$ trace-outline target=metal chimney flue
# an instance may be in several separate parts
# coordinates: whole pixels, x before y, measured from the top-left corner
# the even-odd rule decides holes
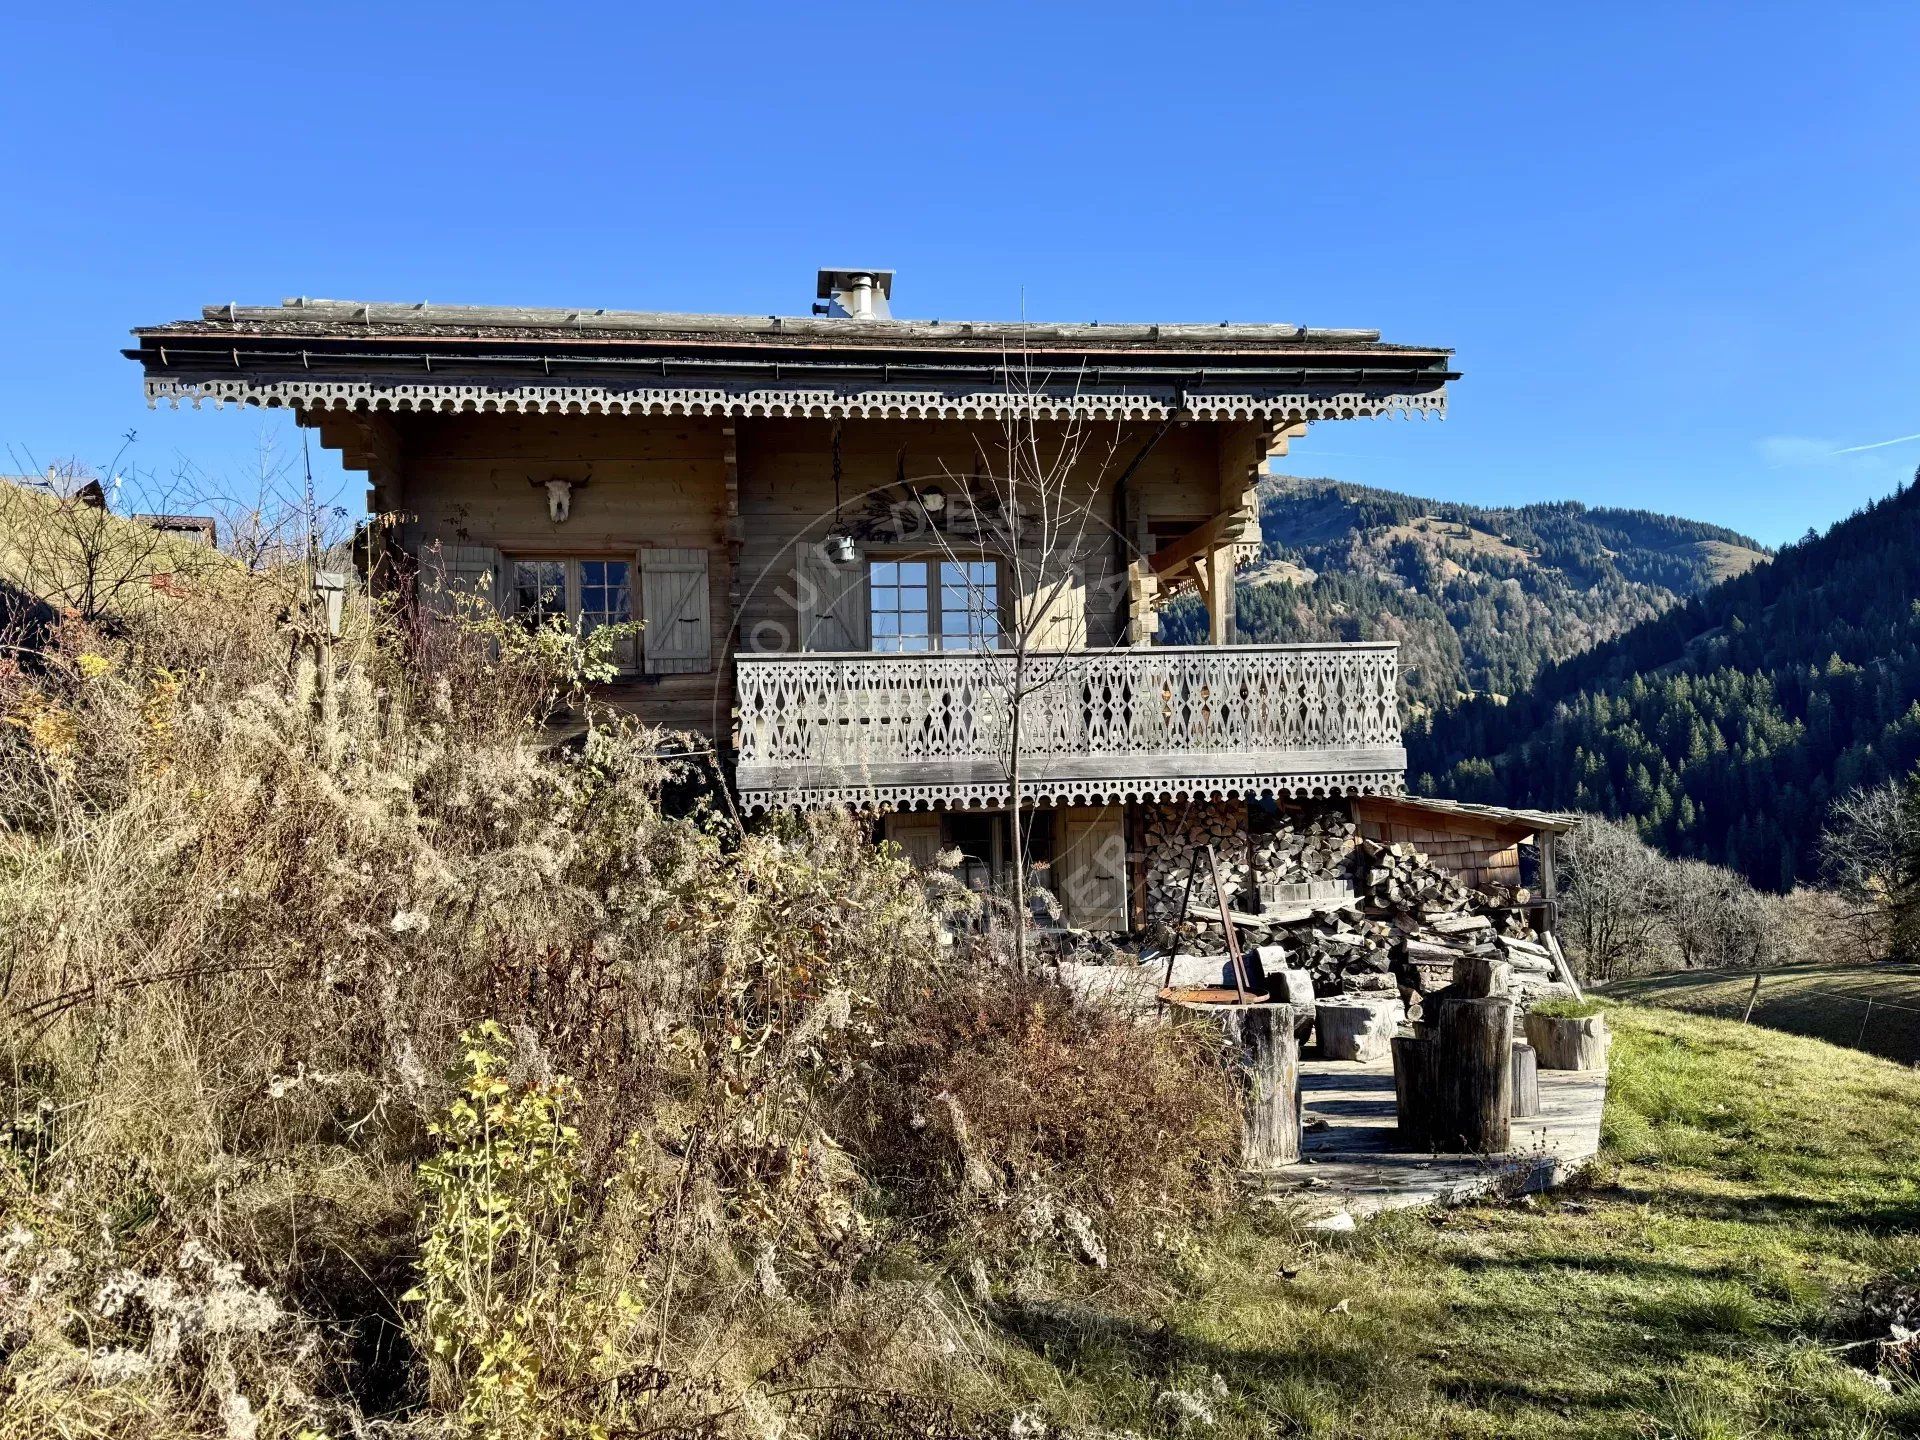
[[[891,320],[890,299],[894,272],[889,270],[844,268],[824,269],[817,272],[816,298],[826,304],[815,304],[813,312],[831,317],[864,321]]]

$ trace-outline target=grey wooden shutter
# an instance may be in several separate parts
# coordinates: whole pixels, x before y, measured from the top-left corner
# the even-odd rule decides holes
[[[1102,933],[1128,929],[1128,890],[1122,810],[1115,806],[1100,808],[1076,808],[1059,810],[1060,827],[1057,833],[1055,868],[1060,897],[1071,925]]]
[[[920,870],[936,869],[938,855],[941,848],[941,817],[934,813],[891,814],[886,821],[886,838],[899,845],[911,862]]]
[[[816,548],[803,542],[796,548],[796,594],[799,628],[799,649],[809,651],[864,651],[869,649],[869,621],[865,561],[839,566],[827,560]]]
[[[421,547],[418,556],[417,598],[423,610],[452,617],[469,611],[469,599],[497,609],[503,584],[501,553],[490,547],[436,543]]]
[[[703,549],[647,548],[639,552],[641,599],[643,668],[647,674],[702,673],[711,669],[711,620],[708,573],[708,552]]]

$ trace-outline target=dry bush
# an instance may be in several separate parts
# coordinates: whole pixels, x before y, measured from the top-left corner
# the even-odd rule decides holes
[[[551,1432],[754,1433],[798,1412],[828,1430],[844,1415],[920,1415],[907,1390],[965,1393],[970,1341],[940,1299],[954,1269],[977,1254],[1036,1260],[1116,1251],[1218,1205],[1231,1133],[1216,1070],[1190,1042],[1092,1017],[993,964],[991,942],[954,956],[903,859],[843,815],[791,819],[742,835],[722,807],[665,814],[660,736],[610,716],[561,746],[540,725],[580,664],[502,630],[354,601],[343,640],[322,648],[300,632],[296,576],[230,570],[172,581],[160,604],[42,628],[0,670],[0,1434],[301,1435],[403,1434]],[[469,1035],[499,1025],[487,1096],[572,1138],[552,1147],[530,1131],[514,1142],[548,1155],[566,1203],[525,1208],[527,1243],[493,1247],[488,1269],[429,1275],[434,1239],[493,1202],[431,1181],[458,1152],[491,1164],[509,1129],[455,1124],[474,1083]],[[479,1336],[514,1365],[456,1365],[434,1348],[443,1335]]]
[[[1074,1004],[1059,987],[1008,970],[961,970],[945,974],[907,1003],[875,1068],[867,1143],[875,1165],[931,1232],[947,1237],[957,1252],[992,1262],[1059,1245],[1104,1265],[1109,1249],[1123,1255],[1216,1213],[1229,1194],[1230,1169],[1238,1142],[1237,1110],[1214,1039],[1191,1027],[1145,1028],[1109,1013]]]

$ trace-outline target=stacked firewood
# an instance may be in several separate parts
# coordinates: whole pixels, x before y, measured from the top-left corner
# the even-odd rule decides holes
[[[1525,889],[1498,885],[1477,889],[1432,863],[1414,847],[1354,837],[1346,849],[1347,892],[1338,897],[1322,897],[1228,912],[1243,949],[1254,952],[1264,969],[1305,969],[1312,975],[1316,996],[1397,992],[1413,1014],[1421,997],[1452,982],[1455,963],[1466,956],[1496,958],[1510,966],[1514,994],[1523,1009],[1539,1000],[1568,993],[1557,981],[1552,956],[1529,922],[1530,894]],[[1180,938],[1181,947],[1208,954],[1224,949],[1224,929],[1216,907],[1196,904],[1189,935]]]
[[[1276,832],[1248,836],[1243,816],[1226,807],[1208,806],[1164,807],[1149,815],[1143,837],[1148,860],[1146,880],[1148,914],[1164,917],[1177,916],[1191,879],[1195,906],[1214,904],[1213,883],[1204,848],[1213,845],[1227,894],[1237,898],[1254,892],[1265,903],[1283,903],[1305,897],[1298,887],[1345,883],[1351,849],[1357,842],[1357,824],[1336,809],[1295,818]]]

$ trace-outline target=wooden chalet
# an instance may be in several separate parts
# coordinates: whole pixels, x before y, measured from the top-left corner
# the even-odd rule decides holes
[[[1006,855],[1007,707],[992,702],[1009,630],[1038,635],[1061,675],[1023,713],[1023,795],[1074,922],[1112,931],[1143,923],[1139,819],[1148,806],[1195,805],[1245,813],[1249,802],[1394,797],[1405,786],[1392,644],[1236,645],[1231,576],[1259,552],[1254,486],[1267,462],[1319,421],[1443,414],[1452,352],[1383,342],[1377,332],[1269,324],[1023,324],[893,320],[889,271],[821,271],[813,315],[783,317],[290,300],[272,307],[216,306],[194,319],[134,331],[149,402],[286,407],[367,481],[370,512],[398,518],[386,541],[425,593],[465,586],[510,613],[643,623],[611,698],[655,722],[711,736],[749,813],[789,806],[862,806],[919,859],[954,846],[990,875]],[[1039,445],[1097,431],[1065,483],[1097,524],[1058,570],[1003,552],[975,481],[1013,425]],[[1207,644],[1157,644],[1157,613],[1171,596],[1197,591],[1208,610]]]

